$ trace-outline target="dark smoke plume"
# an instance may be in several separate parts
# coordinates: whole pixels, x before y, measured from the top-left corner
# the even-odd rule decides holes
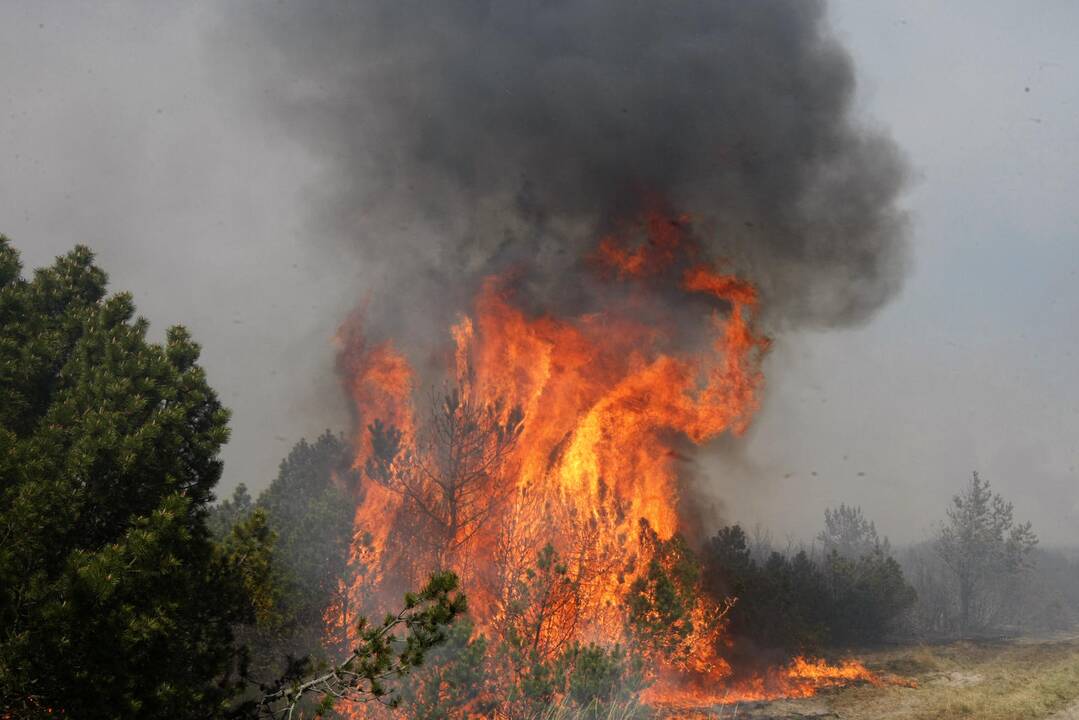
[[[644,197],[661,197],[677,212],[688,212],[707,251],[761,286],[765,318],[773,331],[792,326],[836,327],[863,321],[898,291],[906,265],[905,218],[896,201],[906,173],[893,142],[856,122],[851,113],[854,77],[850,58],[829,33],[823,3],[810,0],[437,0],[381,0],[341,2],[263,3],[246,8],[227,24],[230,40],[248,62],[272,113],[326,161],[329,210],[320,214],[324,234],[358,250],[369,276],[380,280],[371,293],[411,323],[442,328],[445,314],[466,302],[479,276],[516,267],[532,298],[558,303],[585,281],[575,272],[602,230],[635,213]]]

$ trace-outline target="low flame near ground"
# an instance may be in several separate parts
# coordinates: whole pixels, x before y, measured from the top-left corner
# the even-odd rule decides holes
[[[675,678],[669,683],[662,682],[644,691],[643,701],[674,711],[682,710],[689,711],[710,707],[780,699],[810,697],[825,689],[863,683],[875,686],[890,685],[915,686],[912,681],[890,675],[879,675],[869,670],[860,662],[848,659],[834,665],[821,659],[798,656],[785,665],[773,668],[751,679],[734,683],[712,682],[705,686],[688,684],[683,679]]]
[[[650,568],[676,562],[660,549],[686,533],[684,470],[686,453],[725,433],[744,434],[757,410],[764,380],[760,365],[770,343],[757,329],[759,297],[753,285],[703,258],[692,238],[691,219],[653,210],[599,241],[593,254],[581,261],[602,302],[577,314],[525,312],[515,293],[516,272],[485,278],[468,313],[447,330],[447,348],[435,364],[444,367],[444,386],[425,399],[419,376],[392,338],[368,337],[361,310],[341,328],[339,363],[359,420],[354,467],[360,476],[347,606],[327,612],[328,636],[346,643],[356,614],[380,612],[439,566],[458,571],[478,633],[498,639],[528,623],[530,648],[549,658],[571,642],[627,643],[627,592]],[[822,688],[880,680],[855,660],[836,665],[801,657],[751,677],[734,669],[723,656],[725,618],[738,598],[718,602],[700,591],[681,631],[680,651],[646,656],[650,684],[643,699],[656,706],[688,708],[727,702],[810,695]],[[538,558],[546,546],[557,567],[540,607],[532,607],[523,594],[536,580]]]

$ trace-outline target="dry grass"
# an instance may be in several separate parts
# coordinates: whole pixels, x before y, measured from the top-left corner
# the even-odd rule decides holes
[[[866,659],[872,667],[917,679],[919,687],[851,688],[838,692],[829,699],[829,710],[845,720],[949,720],[967,718],[982,720],[1034,720],[1048,717],[1079,702],[1079,640],[1030,644],[1004,643],[966,643],[892,651],[872,655]]]
[[[595,704],[584,708],[573,707],[566,703],[548,706],[535,720],[636,720],[650,714],[647,709],[634,700],[623,702],[617,702],[601,707]]]

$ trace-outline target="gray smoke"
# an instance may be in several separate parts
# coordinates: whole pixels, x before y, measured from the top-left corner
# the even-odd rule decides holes
[[[265,3],[245,8],[227,26],[230,41],[261,83],[267,110],[326,161],[320,233],[359,253],[378,305],[387,302],[425,332],[469,298],[480,275],[517,267],[532,299],[559,301],[585,282],[576,271],[602,231],[635,214],[646,197],[660,197],[676,212],[689,212],[705,250],[759,284],[770,331],[796,326],[833,327],[862,322],[899,290],[907,263],[905,217],[897,205],[906,170],[892,141],[852,118],[854,75],[850,58],[829,32],[823,3],[804,0],[530,0],[498,3],[492,0]]]

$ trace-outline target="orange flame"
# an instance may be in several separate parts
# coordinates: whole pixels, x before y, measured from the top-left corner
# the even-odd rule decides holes
[[[623,286],[601,309],[575,315],[530,315],[515,303],[511,277],[492,276],[483,283],[468,314],[450,329],[452,366],[446,370],[461,392],[461,407],[482,407],[494,414],[498,437],[520,433],[502,454],[481,442],[469,451],[492,460],[472,477],[470,492],[489,503],[466,524],[437,517],[454,551],[437,556],[459,571],[475,622],[492,636],[504,631],[514,590],[532,569],[538,549],[550,542],[574,579],[575,597],[557,604],[535,639],[537,649],[550,653],[574,639],[614,643],[626,639],[624,598],[634,573],[647,564],[650,550],[637,529],[643,525],[664,541],[684,530],[679,514],[681,445],[701,445],[725,432],[744,433],[757,409],[764,378],[759,366],[770,342],[754,329],[759,294],[751,283],[700,261],[696,247],[687,235],[688,217],[673,221],[653,210],[629,230],[644,238],[636,247],[620,236],[606,236],[589,260],[600,281]],[[349,596],[353,607],[389,601],[433,569],[415,548],[421,521],[416,506],[432,516],[459,501],[429,466],[392,487],[365,474],[374,452],[368,426],[376,420],[398,429],[413,461],[423,454],[413,406],[414,374],[404,357],[389,341],[372,344],[363,332],[360,314],[342,327],[340,365],[359,420],[354,467],[361,472],[351,565],[358,571]],[[733,696],[742,698],[808,694],[817,688],[858,680],[873,681],[873,676],[856,662],[835,666],[800,658],[753,681],[730,686],[731,668],[720,655],[724,609],[702,599],[693,610],[692,652],[675,663],[657,657],[656,682],[648,692],[650,702],[672,705]],[[680,313],[695,307],[697,332],[712,337],[707,346],[680,336],[684,317],[663,316],[662,303],[650,302],[657,292],[681,295]],[[411,482],[436,491],[431,504],[417,495]],[[350,624],[347,616],[330,629],[339,633]],[[403,465],[383,471],[409,473]]]
[[[772,668],[763,674],[747,680],[730,683],[686,683],[679,678],[663,677],[654,685],[644,690],[643,701],[671,710],[697,710],[716,706],[788,698],[810,697],[823,689],[862,683],[879,686],[887,682],[894,685],[896,678],[884,679],[869,670],[860,662],[848,659],[836,664],[830,664],[821,659],[809,659],[799,656],[783,666]]]

